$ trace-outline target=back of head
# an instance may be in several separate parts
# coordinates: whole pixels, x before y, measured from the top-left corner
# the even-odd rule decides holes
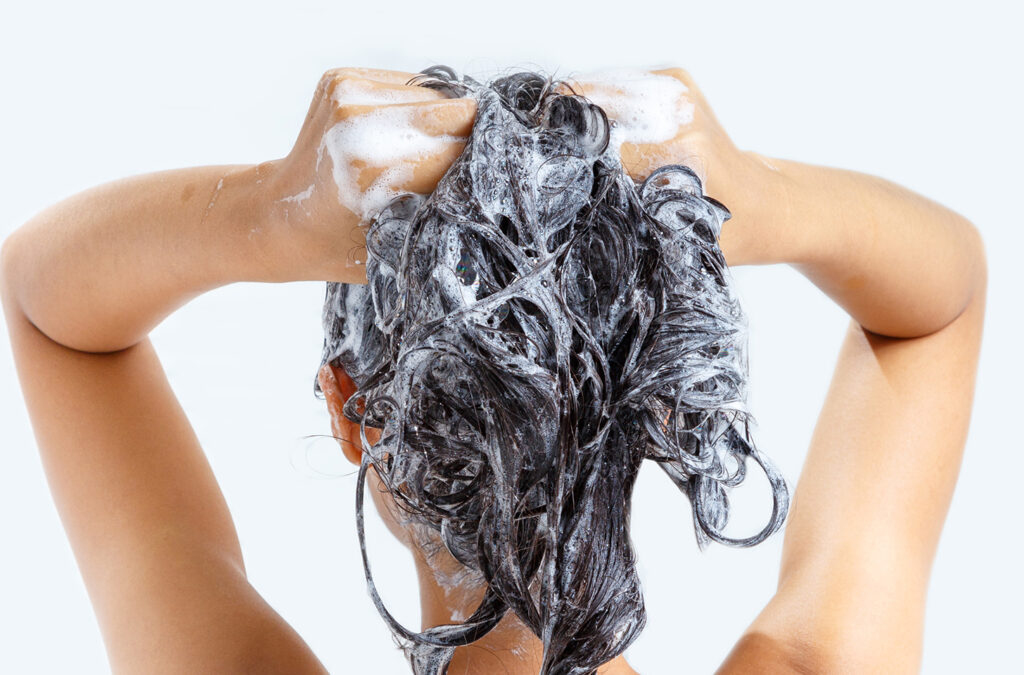
[[[690,500],[698,544],[755,545],[780,528],[789,506],[786,482],[751,440],[746,404],[746,324],[717,240],[728,210],[704,194],[698,176],[682,165],[660,167],[638,186],[622,169],[605,112],[582,97],[556,92],[555,82],[534,73],[521,72],[483,84],[438,66],[424,71],[413,83],[477,100],[477,119],[464,151],[429,196],[403,195],[384,207],[367,231],[367,286],[328,283],[324,313],[325,341],[322,361],[343,367],[359,387],[344,408],[348,418],[383,430],[379,443],[364,449],[357,505],[361,541],[363,481],[371,463],[399,506],[437,535],[452,556],[487,582],[483,602],[464,623],[412,632],[394,620],[381,602],[366,564],[371,596],[419,673],[442,673],[455,648],[486,635],[510,609],[544,642],[544,674],[590,673],[625,650],[643,629],[645,614],[629,531],[631,492],[643,459],[655,460]],[[727,490],[743,481],[749,456],[766,472],[774,494],[774,508],[762,532],[735,540],[722,534],[730,514]]]

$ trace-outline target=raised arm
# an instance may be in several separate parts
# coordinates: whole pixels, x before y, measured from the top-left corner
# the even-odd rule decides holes
[[[858,323],[874,333],[896,337],[914,337],[936,331],[962,312],[976,288],[981,246],[977,232],[966,219],[936,203],[879,177],[807,165],[738,150],[721,126],[704,97],[686,70],[672,68],[650,72],[616,71],[586,75],[570,81],[574,89],[605,108],[612,117],[643,115],[650,121],[644,127],[619,120],[623,167],[638,181],[663,164],[680,163],[690,166],[705,180],[705,192],[723,202],[733,214],[721,233],[721,247],[730,266],[787,263],[796,267],[846,309]]]
[[[796,491],[786,529],[778,590],[722,669],[723,673],[754,672],[764,650],[781,653],[794,666],[812,667],[817,672],[866,672],[915,673],[920,668],[926,595],[933,559],[955,485],[969,425],[984,315],[987,273],[983,245],[975,227],[957,214],[888,182],[870,176],[769,159],[777,198],[761,204],[775,212],[741,211],[736,224],[748,232],[735,232],[736,255],[756,257],[756,250],[743,252],[741,246],[755,246],[758,227],[771,228],[781,245],[777,262],[791,263],[853,315]]]
[[[253,247],[245,235],[246,220],[235,220],[236,190],[224,195],[223,208],[211,211],[203,226],[216,242],[195,233],[206,199],[228,167],[207,167],[139,177],[95,189],[45,210],[4,242],[2,299],[15,362],[49,487],[87,589],[114,673],[268,672],[289,662],[301,673],[326,673],[303,642],[248,583],[239,543],[230,512],[198,440],[169,383],[148,337],[139,338],[132,322],[149,311],[169,312],[208,283],[206,274],[217,265],[244,264]],[[194,235],[173,238],[175,230]],[[94,354],[89,347],[114,350]],[[193,191],[195,200],[180,198]]]
[[[882,336],[912,338],[930,334],[949,324],[966,309],[976,293],[982,290],[985,276],[983,247],[978,231],[967,219],[935,202],[879,177],[745,153],[748,174],[741,179],[758,186],[756,191],[744,189],[742,182],[731,188],[735,218],[723,228],[722,249],[731,265],[778,263],[791,264],[842,306],[862,328]],[[717,189],[718,183],[711,180],[709,190]]]
[[[199,167],[137,176],[93,188],[44,210],[6,239],[2,251],[2,298],[16,365],[47,479],[95,611],[114,673],[326,673],[304,642],[248,583],[238,539],[225,501],[189,421],[171,389],[147,333],[169,313],[201,292],[236,281],[366,280],[360,266],[359,198],[380,176],[380,168],[353,153],[361,125],[384,121],[400,140],[422,134],[439,142],[419,142],[431,152],[416,155],[399,188],[429,191],[460,148],[457,135],[472,128],[474,106],[466,100],[440,101],[433,91],[375,79],[377,72],[334,71],[324,75],[295,148],[286,158],[258,165]],[[387,112],[368,103],[374,97],[405,101]],[[400,163],[403,146],[398,142],[389,161]]]
[[[927,585],[936,548],[956,481],[969,422],[984,313],[987,272],[982,241],[974,225],[949,209],[880,178],[741,152],[733,145],[690,76],[679,68],[653,72],[670,79],[659,82],[636,76],[584,77],[578,89],[609,110],[631,111],[630,91],[643,91],[645,105],[661,102],[660,119],[679,121],[673,138],[630,138],[626,123],[622,156],[627,169],[639,179],[663,163],[687,163],[705,178],[706,193],[728,205],[734,217],[724,225],[720,242],[729,265],[786,263],[796,268],[843,307],[852,317],[787,520],[779,582],[774,598],[752,624],[722,667],[720,673],[864,672],[913,673],[919,669]]]
[[[778,589],[773,599],[752,624],[722,668],[721,673],[852,672],[912,673],[919,671],[927,587],[936,548],[957,478],[969,422],[984,313],[987,273],[983,244],[976,228],[962,216],[881,178],[740,152],[731,143],[691,79],[683,71],[667,71],[685,84],[694,106],[691,134],[685,128],[675,142],[681,160],[693,162],[707,177],[707,191],[730,207],[735,217],[722,230],[721,245],[730,265],[790,263],[849,312],[852,318],[795,494],[786,528]]]

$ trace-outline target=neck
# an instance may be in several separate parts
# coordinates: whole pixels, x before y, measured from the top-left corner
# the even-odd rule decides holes
[[[540,670],[543,658],[543,645],[540,639],[530,631],[514,613],[509,611],[495,628],[482,638],[471,644],[456,649],[447,673],[451,675],[469,675],[486,672],[499,672],[508,675],[536,675]],[[419,555],[414,555],[419,578],[423,628],[462,621],[473,613],[483,596],[483,589],[477,585],[463,583],[468,575],[463,567],[449,555],[445,555],[446,560],[440,560],[435,555],[429,564]],[[621,655],[599,667],[597,675],[638,675]]]

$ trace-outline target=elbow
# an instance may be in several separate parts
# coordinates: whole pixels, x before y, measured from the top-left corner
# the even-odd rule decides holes
[[[960,270],[950,278],[951,289],[947,296],[947,305],[937,316],[933,326],[928,330],[911,337],[923,337],[940,331],[955,323],[962,323],[969,320],[983,321],[988,277],[988,269],[987,254],[983,237],[977,226],[965,218],[959,217],[960,233],[956,240],[956,248],[959,258],[956,267]]]
[[[965,285],[966,290],[958,311],[948,323],[952,323],[970,310],[975,309],[972,313],[977,316],[979,320],[983,319],[988,279],[988,258],[984,239],[978,227],[970,221],[963,219],[964,238],[964,253],[966,262]]]
[[[974,257],[975,281],[972,291],[972,300],[976,297],[983,299],[987,288],[988,276],[988,258],[984,239],[976,226],[972,223],[968,222],[969,229],[974,243]]]
[[[15,272],[17,265],[16,261],[17,237],[17,230],[7,236],[0,247],[0,298],[5,314],[10,315],[14,308],[20,305],[16,300],[17,291],[16,276]]]

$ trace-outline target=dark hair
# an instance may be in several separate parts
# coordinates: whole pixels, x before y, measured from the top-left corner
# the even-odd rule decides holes
[[[483,637],[511,609],[544,644],[543,674],[588,674],[627,649],[645,625],[645,611],[629,531],[631,493],[642,460],[655,460],[690,500],[699,548],[712,540],[732,546],[754,546],[782,526],[790,497],[785,480],[752,442],[746,405],[746,321],[717,240],[729,210],[703,193],[698,175],[683,165],[662,166],[638,186],[623,170],[605,111],[579,95],[556,93],[553,80],[531,72],[512,73],[485,85],[440,66],[426,69],[409,82],[478,101],[471,139],[430,196],[404,194],[385,206],[367,230],[367,286],[328,283],[323,317],[325,334],[322,362],[343,366],[359,388],[343,408],[347,418],[384,431],[372,448],[365,439],[357,487],[357,521],[369,592],[417,673],[444,673],[455,648]],[[463,623],[413,632],[398,623],[384,607],[371,578],[362,526],[364,481],[371,463],[398,505],[435,531],[454,559],[482,575],[487,587],[480,607]],[[743,481],[749,456],[765,471],[773,492],[773,510],[765,529],[743,540],[723,535],[729,512],[727,490]]]

